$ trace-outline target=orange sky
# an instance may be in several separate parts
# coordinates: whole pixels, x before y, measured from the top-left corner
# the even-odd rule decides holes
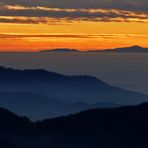
[[[107,21],[87,20],[78,20],[47,18],[45,19],[49,21],[45,23],[43,19],[40,23],[36,23],[8,22],[10,23],[4,22],[0,22],[0,51],[36,51],[44,49],[63,48],[75,48],[83,50],[99,49],[103,49],[119,47],[125,47],[130,46],[137,45],[145,47],[148,47],[148,19],[141,20],[128,18],[126,21],[121,18],[117,18],[113,21]],[[19,6],[11,7],[6,6],[10,9],[19,10],[25,10],[32,9],[30,10],[39,9],[43,9],[51,11],[49,8],[36,8],[32,7],[28,8]],[[26,21],[26,17],[0,16],[0,19],[4,19],[13,20],[19,19],[22,21]],[[87,11],[90,13],[95,13],[92,11],[104,13],[108,13],[109,10],[104,10],[98,9],[100,10],[79,10],[80,12]],[[137,14],[129,12],[127,14],[132,16],[139,15],[136,17],[145,17],[145,14]],[[63,9],[62,11],[70,12],[77,11],[74,9]],[[61,9],[53,9],[52,7],[52,11],[57,11],[61,11]],[[41,18],[32,17],[33,21]],[[113,13],[123,13],[113,10],[112,9]]]

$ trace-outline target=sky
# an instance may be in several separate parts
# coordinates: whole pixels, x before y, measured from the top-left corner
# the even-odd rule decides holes
[[[144,47],[148,47],[148,4],[148,0],[0,0],[0,51],[36,51],[48,49],[59,48],[74,48],[82,50],[101,49],[105,49],[119,47],[125,47],[129,46],[138,45]]]

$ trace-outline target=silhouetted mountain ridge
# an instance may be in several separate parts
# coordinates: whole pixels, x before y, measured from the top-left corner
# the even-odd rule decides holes
[[[17,115],[12,112],[9,111],[9,110],[2,108],[0,108],[0,128],[2,128],[8,130],[9,128],[13,128],[10,130],[14,130],[24,127],[29,123],[31,123],[28,118],[24,117],[17,116]]]
[[[27,120],[12,113],[4,109],[0,109],[0,132],[0,141],[7,141],[16,145],[21,148],[26,148],[24,147],[31,148],[33,147],[38,148],[42,148],[42,147],[46,148],[50,147],[55,148],[76,148],[74,147],[80,148],[84,147],[89,148],[107,148],[105,147],[114,148],[124,148],[128,147],[133,148],[147,148],[148,142],[148,120],[147,116],[148,112],[148,103],[144,103],[136,106],[127,106],[111,109],[96,109],[84,111],[80,113],[63,117],[52,119],[48,119],[38,122],[30,122],[27,118]],[[15,133],[14,131],[15,127],[18,127]],[[6,121],[7,128],[4,127]],[[13,127],[11,124],[12,121]],[[12,118],[14,119],[7,119]],[[19,124],[24,123],[25,124]]]
[[[135,104],[143,102],[148,100],[148,96],[143,94],[134,92],[116,87],[112,86],[113,85],[108,84],[101,80],[91,76],[82,75],[80,76],[68,76],[56,73],[43,70],[19,70],[8,68],[1,67],[0,70],[0,88],[1,92],[28,92],[41,95],[58,100],[71,103],[81,101],[90,104],[102,102],[108,103],[113,102],[119,104]]]
[[[31,81],[29,82],[36,81],[54,81],[59,80],[57,81],[61,80],[66,81],[72,80],[70,79],[73,78],[73,81],[94,81],[98,80],[94,77],[85,75],[75,76],[67,76],[60,74],[59,74],[55,72],[50,72],[43,69],[39,69],[25,70],[19,70],[11,68],[7,68],[0,66],[0,81],[9,81],[7,82],[16,81]],[[100,82],[104,83],[104,82],[100,80]]]
[[[39,120],[46,118],[50,118],[57,117],[74,113],[80,112],[80,111],[89,109],[94,108],[113,108],[121,105],[113,103],[100,103],[88,104],[84,102],[80,101],[79,102],[69,103],[47,97],[39,94],[24,92],[0,92],[0,107],[6,108],[18,114],[18,115],[30,117],[29,118],[34,121]]]

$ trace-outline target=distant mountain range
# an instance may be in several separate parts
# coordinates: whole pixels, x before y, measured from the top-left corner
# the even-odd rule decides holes
[[[80,52],[80,51],[76,49],[64,48],[55,48],[57,49],[45,50],[39,51],[42,52]]]
[[[8,68],[0,67],[0,107],[6,108],[20,115],[25,115],[29,117],[34,120],[37,120],[45,118],[50,118],[69,114],[79,112],[83,110],[95,108],[111,108],[128,104],[137,104],[143,102],[148,101],[148,96],[140,93],[134,92],[116,87],[110,85],[94,77],[90,76],[67,76],[60,74],[43,70],[42,69],[34,70],[19,70]]]
[[[93,50],[81,51],[77,49],[62,48],[47,50],[43,50],[39,52],[65,52],[63,53],[70,52],[81,52],[79,53],[83,52],[81,53],[85,52],[89,52],[87,53],[92,52],[123,52],[127,53],[125,52],[129,53],[133,53],[131,52],[136,53],[148,53],[148,48],[144,48],[136,45],[135,46],[127,47],[119,48],[109,49],[97,50]]]
[[[123,52],[127,53],[125,52],[130,53],[148,53],[148,48],[144,48],[139,46],[130,46],[132,47],[127,47],[119,48],[111,49],[101,50],[97,50],[87,51],[90,52]]]
[[[55,148],[83,148],[81,147],[90,148],[129,148],[147,148],[148,144],[148,117],[147,119],[148,111],[148,103],[144,103],[137,106],[127,106],[119,108],[109,109],[97,109],[85,111],[78,114],[52,119],[48,119],[38,122],[31,122],[28,118],[24,117],[20,117],[13,113],[5,109],[0,108],[0,146],[3,148],[43,148],[41,147],[48,148],[50,147]]]
[[[6,108],[18,114],[18,115],[30,117],[29,118],[34,121],[43,119],[47,118],[51,118],[56,117],[67,115],[89,109],[98,108],[112,108],[121,106],[119,104],[111,103],[98,103],[88,104],[84,102],[66,103],[68,102],[61,101],[35,93],[19,92],[1,92],[0,95],[0,107]]]
[[[83,75],[77,76],[68,76],[52,72],[46,71],[41,69],[33,70],[19,70],[8,68],[1,67],[0,70],[0,88],[1,92],[26,92],[35,93],[58,100],[71,103],[81,101],[92,104],[92,103],[101,102],[114,102],[118,104],[124,104],[139,103],[145,101],[147,101],[148,97],[147,95],[144,95],[140,93],[133,92],[110,85],[92,76]]]

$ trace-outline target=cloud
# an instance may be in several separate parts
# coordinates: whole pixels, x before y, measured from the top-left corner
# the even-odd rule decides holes
[[[140,37],[148,37],[148,35],[136,34],[26,34],[10,33],[6,33],[4,34],[0,34],[0,38],[5,39],[16,39],[27,38],[25,39],[29,38],[27,39],[32,38],[94,38],[99,39],[97,38],[102,38],[106,39],[111,38],[111,39],[115,38],[119,39],[117,38],[127,38],[131,37],[131,38],[135,37],[139,38]]]
[[[108,22],[112,21],[119,22],[148,22],[148,10],[146,6],[148,5],[148,1],[144,0],[90,0],[61,0],[59,3],[59,0],[21,0],[23,1],[17,0],[12,0],[14,1],[6,0],[1,0],[0,5],[0,16],[4,18],[0,20],[0,22],[21,23],[49,23],[51,18],[57,20],[62,19],[67,20],[71,20],[78,21],[76,20],[87,21],[97,21]],[[17,17],[19,18],[11,19],[5,18],[9,16],[13,17]],[[26,19],[22,21],[19,17],[26,17]]]
[[[147,0],[84,0],[86,1],[82,0],[47,0],[1,0],[1,5],[14,5],[31,6],[41,6],[53,8],[78,8],[91,9],[89,8],[98,9],[113,9],[128,10],[133,11],[148,12],[147,8],[148,2]]]
[[[19,38],[92,38],[92,36],[91,35],[81,34],[33,34],[35,35],[29,34],[17,34],[13,33],[15,34],[11,33],[13,34],[0,34],[0,38],[6,39],[10,39],[14,38],[12,39]]]
[[[130,11],[126,11],[113,9],[75,9],[61,8],[57,8],[39,7],[41,6],[35,7],[29,7],[19,6],[17,5],[15,6],[8,5],[6,6],[1,7],[0,11],[1,17],[0,22],[21,23],[48,23],[52,20],[57,20],[61,19],[66,20],[73,20],[94,21],[111,22],[109,21],[122,22],[148,22],[148,14],[143,13],[139,13]],[[9,20],[8,18],[9,16]]]
[[[28,18],[24,17],[0,17],[0,22],[3,23],[11,23],[26,24],[36,24],[43,23],[47,23],[47,20],[45,19],[38,18],[34,18],[26,17]]]

